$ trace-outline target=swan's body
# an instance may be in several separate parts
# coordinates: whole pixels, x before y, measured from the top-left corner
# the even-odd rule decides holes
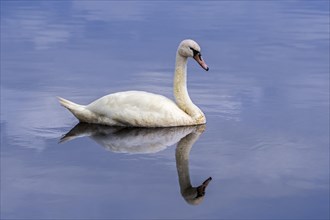
[[[187,57],[193,57],[205,70],[209,69],[202,59],[200,53],[200,48],[197,43],[192,40],[183,40],[179,46],[176,57],[176,63],[174,81],[174,94],[176,103],[166,97],[156,94],[140,91],[133,91],[119,92],[104,96],[86,106],[76,104],[63,98],[59,98],[61,104],[69,110],[82,122],[101,124],[113,126],[151,127],[163,127],[180,126],[204,124],[206,121],[204,114],[191,100],[188,93],[186,83]]]

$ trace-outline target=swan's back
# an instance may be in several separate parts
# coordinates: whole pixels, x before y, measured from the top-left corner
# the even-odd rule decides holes
[[[129,91],[125,92],[119,92],[104,96],[88,105],[86,108],[100,117],[109,119],[106,124],[111,125],[127,126],[148,127],[165,127],[185,125],[192,125],[193,121],[191,117],[183,111],[171,100],[163,96],[142,91]]]

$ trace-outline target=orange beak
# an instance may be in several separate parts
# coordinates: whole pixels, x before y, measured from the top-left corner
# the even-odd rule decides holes
[[[207,71],[209,70],[209,68],[202,58],[202,57],[200,53],[198,53],[192,57],[198,62],[201,67]]]

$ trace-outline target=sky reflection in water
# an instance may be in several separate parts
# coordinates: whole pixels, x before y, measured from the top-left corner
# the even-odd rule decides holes
[[[202,218],[323,219],[329,216],[329,1],[245,1],[164,2],[68,1],[1,1],[1,218],[188,218]],[[156,141],[159,147],[151,147],[148,152],[136,147],[128,150],[117,146],[109,152],[90,139],[83,137],[58,145],[58,140],[78,122],[57,103],[56,96],[61,96],[79,103],[85,104],[105,94],[125,90],[147,90],[172,98],[172,82],[175,52],[179,42],[186,38],[195,39],[202,47],[203,56],[211,70],[205,73],[194,61],[188,64],[188,88],[193,101],[203,109],[208,121],[205,131],[191,149],[176,147],[176,143],[190,133],[190,129],[162,135],[152,132],[153,136],[138,132],[123,132],[121,141],[134,140],[139,147]],[[211,175],[212,179],[199,206],[189,206],[182,192],[182,180],[187,173],[192,185],[198,186]],[[186,149],[185,155],[189,155],[189,163],[178,163],[180,149]],[[107,139],[110,135],[103,131],[102,135]],[[140,142],[139,137],[143,137],[145,142]],[[178,172],[183,167],[187,172]]]

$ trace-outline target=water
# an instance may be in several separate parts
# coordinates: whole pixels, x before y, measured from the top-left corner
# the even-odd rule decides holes
[[[329,219],[329,1],[204,1],[200,2],[172,1],[151,2],[145,1],[1,1],[1,219],[62,219],[147,219],[152,218],[183,219]],[[172,98],[172,82],[175,54],[179,42],[186,38],[195,39],[202,47],[203,56],[210,68],[206,73],[191,59],[188,66],[189,95],[204,112],[208,121],[206,127],[171,129],[118,129],[80,125],[67,136],[66,142],[59,143],[62,137],[76,125],[77,120],[57,102],[56,96],[61,96],[82,104],[86,104],[108,93],[126,90],[147,90]],[[196,197],[196,189],[207,177],[212,177],[204,196]],[[80,136],[69,141],[71,133]]]

